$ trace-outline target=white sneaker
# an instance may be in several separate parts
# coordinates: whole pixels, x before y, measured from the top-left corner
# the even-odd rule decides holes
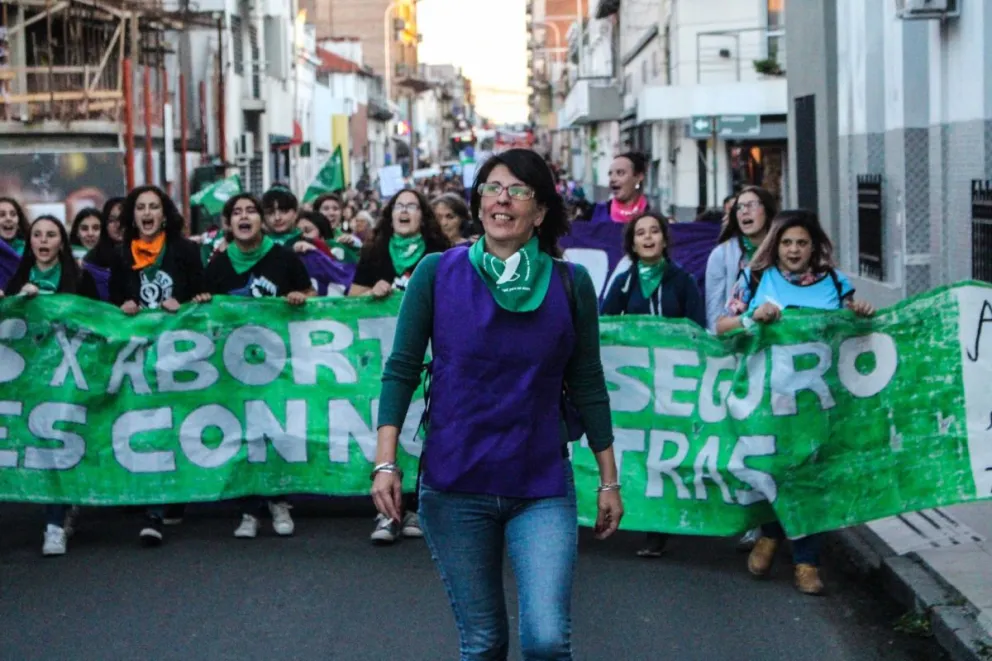
[[[397,523],[391,519],[379,513],[376,519],[376,526],[373,532],[370,536],[372,542],[378,544],[392,544],[399,538],[399,527]]]
[[[259,525],[258,519],[254,516],[249,514],[243,514],[241,523],[234,532],[234,538],[251,539],[257,536]]]
[[[57,556],[66,554],[67,550],[67,537],[65,529],[48,523],[44,535],[44,540],[42,552],[44,556]]]
[[[272,518],[273,529],[278,536],[290,536],[294,533],[295,525],[290,513],[291,505],[285,502],[269,502],[268,505]]]
[[[403,518],[401,529],[403,536],[407,538],[423,538],[423,532],[420,525],[419,516],[416,512],[407,512]]]

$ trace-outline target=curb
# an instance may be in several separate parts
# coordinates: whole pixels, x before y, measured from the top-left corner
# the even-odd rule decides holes
[[[885,591],[904,608],[926,616],[930,623],[934,638],[947,653],[952,661],[992,661],[992,638],[977,621],[978,609],[923,562],[914,552],[900,557],[877,535],[864,525],[831,533],[831,540],[850,560],[861,573],[878,576]]]

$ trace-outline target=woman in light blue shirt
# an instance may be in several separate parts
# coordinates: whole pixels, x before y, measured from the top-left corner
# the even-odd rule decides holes
[[[874,315],[874,308],[866,302],[854,300],[854,290],[847,278],[835,269],[832,244],[821,226],[815,213],[803,210],[783,211],[776,216],[767,237],[759,247],[749,267],[744,270],[734,287],[730,300],[717,322],[716,329],[720,334],[739,329],[751,329],[757,324],[770,324],[779,321],[783,309],[806,308],[828,310],[848,309],[860,316],[868,317]],[[804,594],[820,595],[824,588],[818,572],[819,557],[822,535],[816,534],[792,540],[796,588]],[[785,535],[780,523],[762,525],[762,535],[748,557],[748,569],[754,576],[766,576],[770,570],[778,548]]]

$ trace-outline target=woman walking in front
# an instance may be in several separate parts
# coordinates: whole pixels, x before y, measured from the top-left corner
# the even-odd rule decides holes
[[[558,239],[569,229],[550,169],[535,152],[516,148],[492,157],[479,171],[471,203],[473,216],[481,219],[485,235],[470,248],[463,246],[425,257],[414,273],[403,300],[392,353],[384,370],[372,495],[379,512],[396,521],[401,515],[401,473],[396,463],[397,442],[429,342],[433,355],[429,410],[422,460],[420,512],[425,537],[448,592],[460,635],[460,657],[463,661],[506,660],[509,640],[503,581],[503,554],[505,545],[518,587],[521,648],[524,661],[571,660],[571,600],[578,539],[575,489],[567,445],[569,438],[561,413],[563,385],[579,413],[600,470],[596,535],[602,539],[614,533],[623,514],[614,455],[609,402],[600,356],[596,291],[586,270],[558,261]]]
[[[831,310],[848,309],[862,317],[874,316],[874,308],[866,302],[854,299],[854,290],[846,277],[835,269],[831,243],[814,212],[802,210],[781,211],[773,221],[767,237],[758,249],[749,267],[744,270],[734,287],[731,298],[717,322],[716,329],[720,334],[739,329],[751,329],[757,324],[772,324],[780,320],[783,309],[796,308]],[[792,539],[792,551],[795,568],[795,585],[801,593],[818,596],[824,589],[818,570],[822,533]],[[761,526],[762,535],[748,557],[748,569],[754,576],[762,577],[768,574],[785,533],[780,524],[776,522]]]

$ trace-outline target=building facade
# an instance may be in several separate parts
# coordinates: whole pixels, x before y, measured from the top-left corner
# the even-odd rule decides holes
[[[984,72],[992,58],[992,5],[976,2],[960,2],[958,13],[899,14],[895,2],[865,4],[852,0],[820,0],[790,4],[789,41],[792,55],[788,86],[795,167],[791,203],[818,210],[836,243],[842,269],[851,274],[859,293],[878,305],[887,305],[942,284],[973,278],[992,281],[992,165],[992,86]]]

